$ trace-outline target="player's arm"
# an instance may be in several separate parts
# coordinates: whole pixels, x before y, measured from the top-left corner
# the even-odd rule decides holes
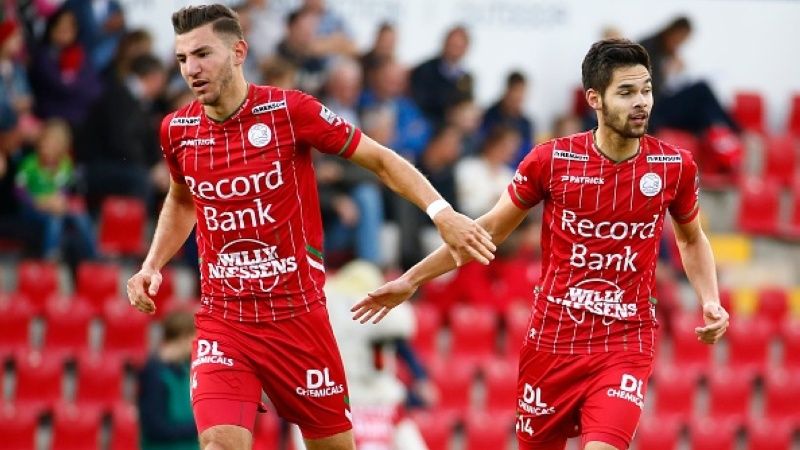
[[[413,165],[393,151],[381,145],[366,135],[362,135],[361,139],[350,159],[354,162],[373,172],[391,189],[423,210],[425,210],[435,202],[445,207],[432,215],[432,219],[457,265],[462,265],[469,259],[474,259],[483,264],[488,264],[494,257],[493,253],[496,249],[487,231],[467,217],[457,212],[442,200],[439,194],[430,183]]]
[[[353,319],[365,323],[374,317],[374,323],[379,322],[394,307],[411,297],[420,285],[440,275],[450,271],[456,267],[456,263],[447,247],[444,244],[398,278],[369,293],[367,298],[355,305],[351,310],[354,314]],[[491,235],[492,243],[501,244],[523,220],[527,214],[528,209],[522,209],[513,203],[507,190],[505,191],[495,206],[488,212],[475,221]]]
[[[673,220],[676,239],[686,274],[698,297],[702,308],[705,326],[696,328],[698,339],[705,343],[712,344],[717,342],[727,329],[729,322],[729,315],[720,304],[714,258],[709,240],[701,228],[699,216],[695,216],[690,222],[683,223]]]
[[[160,270],[182,246],[191,232],[196,220],[192,195],[187,185],[172,180],[159,217],[150,248],[140,271],[127,281],[127,292],[131,305],[143,312],[151,314],[155,312],[155,305],[152,298],[157,292],[161,282]]]

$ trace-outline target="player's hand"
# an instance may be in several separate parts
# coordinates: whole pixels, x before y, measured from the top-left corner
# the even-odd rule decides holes
[[[449,207],[436,214],[433,220],[442,238],[447,245],[451,254],[459,267],[468,261],[470,256],[482,264],[487,265],[493,260],[496,248],[489,233],[473,220],[464,215],[457,212]]]
[[[139,272],[132,276],[128,281],[126,287],[128,298],[131,305],[143,313],[151,314],[155,313],[156,307],[152,297],[156,295],[162,281],[162,276],[159,271],[147,268],[142,268]]]
[[[700,341],[707,344],[714,344],[720,339],[727,329],[729,325],[729,314],[719,303],[707,303],[703,305],[703,318],[706,326],[696,328],[695,331]]]
[[[383,285],[374,291],[369,293],[367,297],[352,307],[350,311],[354,313],[353,320],[359,320],[362,324],[367,322],[374,317],[373,323],[378,323],[395,307],[412,296],[418,287],[404,278],[400,277]]]

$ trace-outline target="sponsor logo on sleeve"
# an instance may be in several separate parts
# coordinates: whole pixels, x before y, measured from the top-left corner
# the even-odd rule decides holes
[[[286,109],[286,100],[280,100],[282,101],[264,103],[256,105],[252,109],[252,114],[257,115],[266,113],[274,111],[280,109]]]
[[[647,163],[681,163],[683,158],[679,155],[648,155],[646,159]]]
[[[197,126],[200,122],[200,116],[195,116],[193,117],[173,117],[170,121],[170,127],[177,126],[184,126],[182,127],[191,126]]]
[[[652,172],[649,172],[644,174],[640,180],[639,185],[640,190],[642,194],[648,197],[652,197],[656,195],[661,192],[663,185],[661,177],[657,174]]]
[[[580,154],[562,150],[557,149],[553,151],[553,158],[558,159],[583,162],[588,162],[589,156],[585,154]]]
[[[337,117],[336,114],[329,109],[324,105],[321,105],[321,109],[319,114],[321,118],[331,125],[333,125],[334,121]]]
[[[517,170],[513,178],[513,182],[516,184],[520,184],[527,183],[528,179],[527,176],[522,175],[522,173],[518,170]]]

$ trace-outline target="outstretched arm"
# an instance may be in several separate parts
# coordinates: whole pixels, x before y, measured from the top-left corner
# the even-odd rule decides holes
[[[695,328],[699,340],[708,344],[716,343],[725,332],[729,324],[729,315],[720,304],[714,258],[710,244],[700,225],[699,216],[687,223],[683,224],[673,221],[677,243],[686,274],[696,293],[701,305],[705,326]]]
[[[447,246],[444,252],[450,254],[457,265],[461,265],[470,259],[475,259],[483,264],[488,264],[494,257],[493,253],[496,248],[486,230],[467,217],[457,212],[442,200],[440,195],[423,175],[410,163],[391,150],[363,134],[355,151],[350,158],[354,162],[372,171],[391,189],[423,210],[428,208],[435,202],[439,202],[433,206],[442,205],[442,209],[432,215],[432,219]]]
[[[181,247],[189,235],[196,220],[192,195],[187,185],[172,181],[160,214],[151,246],[140,271],[130,278],[127,283],[127,292],[130,303],[140,311],[150,314],[155,313],[155,305],[152,298],[157,292],[161,282],[160,270]]]
[[[374,317],[373,323],[377,323],[385,317],[391,309],[411,297],[421,284],[455,268],[456,264],[446,246],[442,246],[436,250],[397,279],[386,284],[371,293],[363,300],[354,306],[351,310],[354,314],[353,319],[365,323]],[[502,243],[527,215],[527,210],[521,209],[514,204],[506,191],[502,195],[496,205],[487,213],[475,221],[486,230],[491,236],[492,241],[497,244]]]

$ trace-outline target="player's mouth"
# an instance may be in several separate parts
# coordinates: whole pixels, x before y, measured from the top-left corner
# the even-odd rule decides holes
[[[647,113],[635,113],[631,115],[630,114],[629,119],[632,124],[636,126],[642,126],[646,124],[649,116]]]
[[[205,80],[194,80],[191,85],[193,89],[200,91],[204,89],[203,88],[209,84],[209,82]]]

